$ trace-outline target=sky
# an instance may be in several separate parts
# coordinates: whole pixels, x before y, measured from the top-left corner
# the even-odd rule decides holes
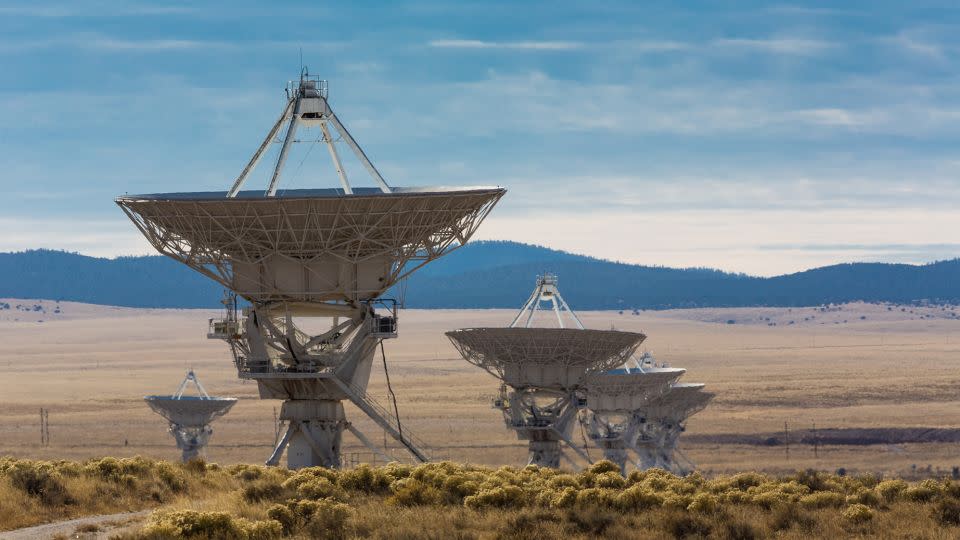
[[[509,190],[475,238],[514,240],[620,261],[654,265],[715,268],[758,275],[777,275],[840,262],[873,261],[920,263],[960,256],[960,92],[960,10],[954,2],[862,2],[828,3],[563,1],[271,3],[10,2],[0,4],[0,252],[45,247],[102,256],[152,253],[150,248],[112,200],[120,194],[227,189],[282,110],[286,82],[297,77],[302,63],[329,82],[330,104],[391,185],[502,185]],[[339,181],[327,155],[305,131],[287,166],[281,188],[336,187]],[[374,185],[359,166],[348,161],[346,168],[354,185]],[[268,166],[261,165],[246,186],[265,188]]]

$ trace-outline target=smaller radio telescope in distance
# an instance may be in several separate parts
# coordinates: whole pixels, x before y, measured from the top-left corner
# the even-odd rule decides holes
[[[659,468],[679,474],[685,474],[693,469],[693,464],[678,448],[679,437],[684,432],[687,419],[705,408],[715,394],[704,391],[705,384],[700,383],[676,383],[671,385],[670,390],[633,414],[643,417],[644,428],[638,432],[631,446],[640,458],[639,469]]]
[[[571,442],[570,437],[580,402],[575,392],[593,375],[624,364],[644,339],[644,334],[623,331],[586,329],[560,295],[555,274],[546,274],[537,277],[537,285],[532,295],[508,328],[466,328],[445,333],[466,361],[486,370],[503,382],[499,397],[494,400],[494,407],[501,410],[507,427],[516,432],[519,439],[528,441],[529,456],[528,464],[557,468],[563,455],[561,441],[590,463],[587,454]],[[544,303],[548,303],[556,319],[557,328],[531,327],[536,314]],[[572,319],[575,327],[567,328],[564,318]]]
[[[626,473],[629,449],[645,426],[645,418],[634,412],[643,410],[653,402],[663,396],[686,371],[680,368],[642,368],[638,362],[635,367],[626,365],[591,378],[585,385],[586,408],[582,413],[581,419],[592,442],[603,450],[604,457],[619,466],[622,474]]]
[[[224,415],[233,407],[238,399],[227,397],[211,397],[201,385],[194,372],[190,370],[174,394],[145,396],[144,399],[151,409],[169,421],[169,431],[176,440],[177,446],[182,452],[182,460],[186,462],[199,456],[202,449],[206,446],[213,431],[210,425],[214,419]],[[193,383],[200,395],[194,396],[185,396],[184,393],[189,383]]]

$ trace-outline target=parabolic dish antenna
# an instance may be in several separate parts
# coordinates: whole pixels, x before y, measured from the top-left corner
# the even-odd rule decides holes
[[[685,422],[691,416],[704,409],[715,394],[704,391],[705,384],[699,383],[677,383],[670,386],[670,390],[647,405],[634,413],[645,420],[644,428],[636,434],[631,446],[640,458],[640,467],[644,469],[649,468],[659,468],[681,474],[686,473],[693,464],[678,448],[679,437],[685,430]]]
[[[236,398],[209,396],[197,378],[194,372],[190,370],[176,392],[171,395],[157,395],[145,396],[144,400],[152,410],[168,420],[170,433],[175,437],[178,446],[182,451],[183,462],[197,457],[212,435],[212,429],[209,425],[215,419],[226,414],[237,402]],[[184,392],[189,383],[193,383],[200,395],[194,396],[184,396]]]
[[[644,338],[642,334],[621,331],[568,328],[514,328],[473,328],[450,331],[447,335],[464,358],[469,362],[486,370],[514,388],[532,387],[560,391],[566,391],[578,387],[589,372],[603,371],[623,364],[637,348]]]
[[[493,404],[503,412],[506,425],[516,432],[519,439],[528,441],[529,455],[528,463],[557,468],[562,457],[561,440],[588,462],[590,457],[570,441],[570,433],[577,414],[578,399],[575,394],[585,382],[598,373],[624,364],[645,338],[642,333],[586,329],[559,293],[557,276],[550,274],[538,276],[533,293],[507,328],[470,328],[451,331],[446,334],[465,360],[488,371],[504,383],[500,396]],[[531,327],[543,303],[548,304],[556,319],[557,328]],[[574,327],[567,328],[564,319],[574,322]]]
[[[346,429],[379,456],[393,460],[345,418],[342,401],[350,400],[421,463],[429,458],[422,442],[401,426],[398,408],[389,411],[365,392],[376,351],[385,356],[383,340],[397,337],[397,301],[383,296],[395,285],[420,267],[467,243],[506,190],[500,187],[391,187],[329,106],[327,83],[305,71],[286,87],[286,102],[281,114],[228,191],[125,195],[115,201],[158,251],[185,264],[229,289],[224,319],[210,321],[208,337],[228,342],[240,377],[257,381],[261,399],[284,399],[279,416],[287,428],[266,463],[276,465],[285,451],[289,468],[315,466],[340,467],[341,433]],[[340,187],[324,189],[280,189],[280,181],[295,143],[307,143],[304,161],[314,146],[326,146]],[[274,142],[280,146],[265,191],[241,190]],[[377,187],[355,187],[349,179],[339,148],[345,146]],[[238,306],[237,295],[251,303],[247,308]],[[304,128],[317,128],[311,133],[296,134]],[[317,173],[317,167],[302,170]]]

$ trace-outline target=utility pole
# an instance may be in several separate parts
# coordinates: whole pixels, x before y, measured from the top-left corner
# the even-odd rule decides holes
[[[40,420],[41,442],[41,446],[49,446],[49,411],[46,409],[40,407]]]
[[[818,458],[818,439],[815,422],[812,423],[813,440],[814,454],[815,458]]]
[[[789,463],[789,431],[788,424],[785,420],[784,424],[785,444],[785,456],[788,463]]]

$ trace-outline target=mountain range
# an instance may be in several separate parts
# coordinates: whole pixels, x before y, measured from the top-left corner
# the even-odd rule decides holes
[[[960,303],[960,259],[917,265],[878,263],[854,263],[833,265],[776,277],[758,277],[700,268],[683,269],[636,265],[593,258],[538,246],[504,241],[475,241],[416,271],[402,287],[396,287],[390,295],[401,298],[408,308],[516,308],[529,296],[537,275],[548,271],[557,274],[564,297],[574,309],[660,309],[695,307],[808,306],[855,301],[906,303],[921,301]],[[107,259],[54,250],[33,250],[0,254],[0,297],[60,300],[133,307],[193,308],[218,306],[223,292],[219,285],[173,260],[162,256],[142,256]]]

